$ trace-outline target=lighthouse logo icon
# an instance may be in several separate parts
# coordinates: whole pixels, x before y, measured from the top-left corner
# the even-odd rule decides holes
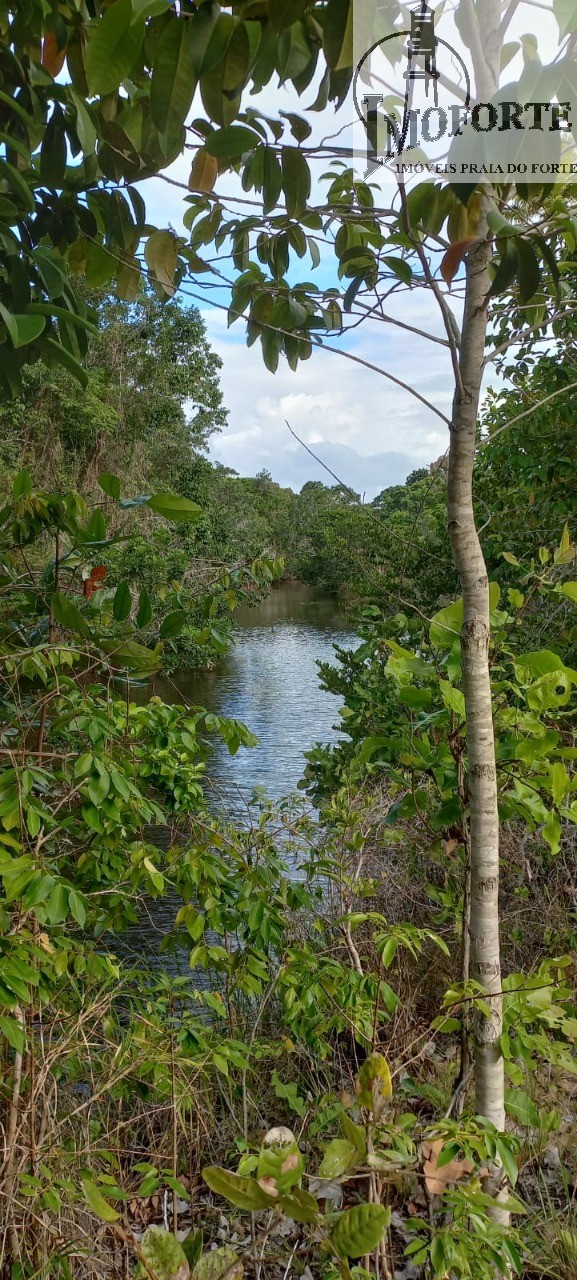
[[[480,82],[472,92],[475,66],[468,67],[472,54],[455,19],[454,8],[437,0],[435,8],[426,0],[412,0],[414,7],[404,8],[391,27],[389,7],[377,5],[370,30],[365,20],[365,0],[357,5],[358,58],[353,79],[353,104],[362,130],[354,153],[366,155],[366,179],[383,172],[383,182],[401,182],[425,174],[450,178],[452,186],[462,183],[472,190],[481,182],[521,178],[523,182],[552,179],[556,182],[577,172],[577,90],[574,79],[574,60],[563,44],[551,65],[544,66],[514,42],[511,57],[523,59],[523,69],[513,73],[512,83],[490,85],[481,66],[476,69]]]
[[[407,56],[408,64],[404,77],[406,81],[405,104],[405,112],[410,111],[415,81],[423,81],[427,98],[432,81],[434,105],[438,107],[438,85],[439,73],[436,66],[436,51],[438,42],[434,30],[435,12],[425,1],[421,0],[421,4],[410,13],[411,22]]]

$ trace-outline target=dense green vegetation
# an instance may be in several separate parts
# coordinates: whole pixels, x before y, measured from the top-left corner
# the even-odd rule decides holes
[[[501,816],[508,833],[504,931],[509,1134],[496,1137],[468,1108],[470,1005],[478,997],[466,950],[467,852],[464,715],[458,643],[461,615],[443,535],[445,468],[441,462],[363,504],[344,487],[310,482],[296,495],[262,474],[245,480],[208,461],[209,434],[223,422],[217,360],[207,347],[199,314],[146,297],[135,305],[102,303],[100,336],[88,347],[89,395],[78,391],[67,373],[25,373],[23,395],[3,413],[2,740],[0,871],[5,894],[0,1027],[7,1044],[5,1113],[13,1154],[5,1165],[4,1192],[13,1209],[6,1250],[29,1270],[75,1275],[93,1247],[93,1215],[109,1224],[105,1256],[126,1246],[162,1280],[185,1263],[154,1227],[139,1245],[139,1222],[153,1220],[158,1197],[170,1198],[169,1222],[188,1231],[198,1166],[235,1159],[238,1173],[207,1169],[207,1185],[241,1209],[268,1212],[278,1184],[282,1212],[313,1233],[304,1253],[316,1268],[314,1237],[326,1178],[340,1198],[371,1149],[372,1212],[338,1229],[370,1250],[398,1205],[385,1257],[430,1265],[480,1277],[554,1247],[538,1215],[528,1229],[503,1235],[487,1219],[491,1198],[454,1160],[473,1170],[497,1155],[524,1197],[526,1164],[559,1143],[570,1176],[574,1157],[559,1089],[572,1071],[575,1020],[565,958],[576,936],[566,888],[577,808],[571,797],[573,652],[575,639],[571,486],[574,450],[563,396],[549,419],[551,460],[542,454],[540,414],[523,419],[502,442],[515,388],[489,399],[479,441],[478,488],[493,579],[493,663]],[[320,820],[297,800],[262,807],[242,831],[207,810],[202,781],[213,735],[234,751],[251,747],[250,729],[201,710],[130,699],[130,686],[177,662],[211,663],[229,640],[234,604],[269,590],[270,575],[281,571],[345,596],[362,635],[361,646],[320,672],[326,687],[341,696],[346,738],[310,752],[304,782],[320,807]],[[193,980],[136,972],[122,959],[122,930],[139,919],[144,903],[169,894],[176,905],[166,947],[188,950]],[[303,1184],[303,1157],[281,1129],[258,1154],[263,1091],[269,1116],[306,1125],[299,1144],[322,1181]],[[547,355],[523,379],[527,403],[562,380],[558,363]],[[392,1087],[414,1040],[435,1050]],[[194,1213],[185,1255],[194,1266],[202,1246]],[[111,470],[130,449],[130,494]],[[217,1256],[224,1271],[238,1256],[228,1242]],[[547,933],[535,928],[535,911],[547,905]],[[425,998],[416,993],[433,964],[436,975]],[[212,1239],[210,1204],[203,1209],[205,1239]],[[548,1062],[547,1092],[540,1089],[540,1062]],[[416,1208],[405,1224],[402,1213],[408,1195]],[[48,1080],[58,1082],[58,1104],[51,1104]],[[383,847],[392,879],[381,879]],[[158,402],[147,368],[154,358]]]
[[[25,373],[22,395],[0,406],[0,473],[5,490],[23,467],[41,485],[48,474],[55,489],[73,486],[91,498],[99,494],[98,475],[117,472],[130,478],[130,491],[175,490],[202,507],[195,525],[170,529],[151,520],[128,521],[130,544],[112,552],[107,571],[112,586],[124,576],[154,592],[197,575],[196,587],[223,566],[282,558],[284,574],[318,588],[395,612],[400,606],[432,611],[458,590],[445,535],[446,459],[410,474],[405,484],[388,487],[366,504],[345,483],[308,481],[298,494],[275,483],[267,472],[243,478],[208,460],[207,445],[228,419],[218,381],[219,359],[209,347],[199,311],[173,302],[161,305],[151,291],[129,304],[91,294],[91,303],[99,308],[99,334],[89,339],[86,363],[88,386],[83,390],[69,373],[36,365]],[[511,371],[511,388],[489,398],[482,423],[476,477],[476,496],[490,574],[500,579],[508,571],[503,556],[536,557],[540,546],[552,544],[565,522],[574,520],[572,485],[575,463],[574,431],[570,400],[559,393],[571,379],[571,368],[550,354]],[[191,645],[179,657],[192,664],[213,661],[219,650]],[[555,402],[503,431],[513,414],[552,394]],[[206,598],[201,589],[194,622],[200,626]],[[225,622],[223,641],[231,634]]]
[[[31,0],[0,6],[0,799],[0,1264],[4,1280],[238,1280],[245,1273],[257,1280],[494,1280],[494,1276],[574,1280],[577,1256],[575,1109],[577,1006],[575,995],[575,689],[577,685],[572,338],[575,237],[574,186],[418,184],[386,206],[336,148],[315,145],[311,121],[295,112],[260,113],[258,92],[277,81],[300,97],[313,84],[326,143],[353,81],[352,0],[85,0]],[[413,329],[387,313],[403,288],[419,325],[422,295],[437,303],[454,398],[448,425],[448,456],[363,505],[343,482],[309,483],[296,495],[264,474],[244,479],[210,463],[206,446],[227,417],[200,314],[172,297],[186,274],[230,293],[229,322],[242,319],[272,373],[282,357],[294,371],[327,336],[366,319]],[[233,753],[255,745],[249,725],[151,695],[151,679],[178,664],[211,665],[231,641],[236,605],[260,598],[282,572],[345,598],[356,617],[362,645],[320,673],[341,699],[345,738],[309,752],[301,797],[249,805],[242,824],[210,806],[205,778],[215,737]],[[494,0],[457,5],[477,80],[497,84],[508,20]],[[181,235],[150,224],[140,185],[190,148],[194,150]],[[169,919],[161,949],[187,959],[185,976],[128,963],[122,936],[161,900]],[[522,42],[519,100],[525,102],[542,70],[557,94],[572,84],[576,16],[555,4],[563,55],[543,70],[533,37]],[[494,357],[503,382],[480,406],[481,376]],[[407,20],[398,0],[364,7],[393,24]],[[232,170],[244,196],[214,194]]]

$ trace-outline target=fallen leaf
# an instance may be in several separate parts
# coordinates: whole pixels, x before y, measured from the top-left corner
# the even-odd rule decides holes
[[[438,1158],[441,1151],[446,1144],[444,1139],[425,1141],[420,1148],[423,1159],[423,1170],[426,1188],[431,1195],[441,1195],[450,1183],[454,1183],[473,1172],[475,1166],[467,1159],[453,1159],[438,1169]]]

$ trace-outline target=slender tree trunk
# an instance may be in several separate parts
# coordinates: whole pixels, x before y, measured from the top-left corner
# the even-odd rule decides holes
[[[491,244],[486,237],[471,249],[466,263],[467,277],[460,360],[462,387],[455,394],[450,436],[448,491],[448,515],[450,539],[463,593],[464,616],[461,640],[463,679],[467,723],[468,787],[470,798],[471,874],[470,930],[471,934],[471,976],[483,985],[491,1016],[479,1015],[475,1021],[475,1075],[477,1112],[503,1131],[505,1124],[503,1063],[499,1042],[502,1026],[502,1011],[499,931],[499,831],[494,740],[489,663],[489,590],[486,566],[476,528],[473,507],[473,472],[477,421],[487,323],[485,301],[490,285],[488,266],[491,255]]]

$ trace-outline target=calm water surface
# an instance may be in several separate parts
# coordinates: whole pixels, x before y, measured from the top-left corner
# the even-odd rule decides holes
[[[332,742],[338,736],[339,699],[319,688],[317,662],[333,659],[333,646],[356,647],[357,641],[337,601],[298,584],[282,584],[258,607],[239,610],[235,617],[238,629],[235,645],[211,673],[181,672],[171,681],[157,681],[157,692],[167,701],[175,701],[179,694],[193,704],[203,706],[214,713],[242,720],[259,739],[258,747],[241,750],[232,758],[225,745],[218,745],[208,767],[208,776],[215,791],[230,795],[239,789],[248,798],[258,786],[275,800],[295,790],[304,768],[303,753],[317,741]]]
[[[259,739],[256,748],[241,748],[233,758],[224,744],[217,742],[207,767],[206,796],[241,820],[245,804],[259,788],[275,800],[295,791],[305,765],[303,753],[317,741],[334,742],[339,735],[339,699],[319,688],[317,661],[332,661],[335,645],[354,648],[358,642],[336,600],[296,584],[284,584],[274,589],[268,599],[254,608],[239,610],[235,617],[238,629],[235,644],[212,672],[183,671],[170,680],[157,680],[154,691],[168,702],[184,701],[244,722]],[[162,941],[171,928],[180,902],[170,894],[161,900],[144,902],[141,920],[122,935],[117,949],[155,969],[184,974],[189,972],[187,951],[160,954]]]

